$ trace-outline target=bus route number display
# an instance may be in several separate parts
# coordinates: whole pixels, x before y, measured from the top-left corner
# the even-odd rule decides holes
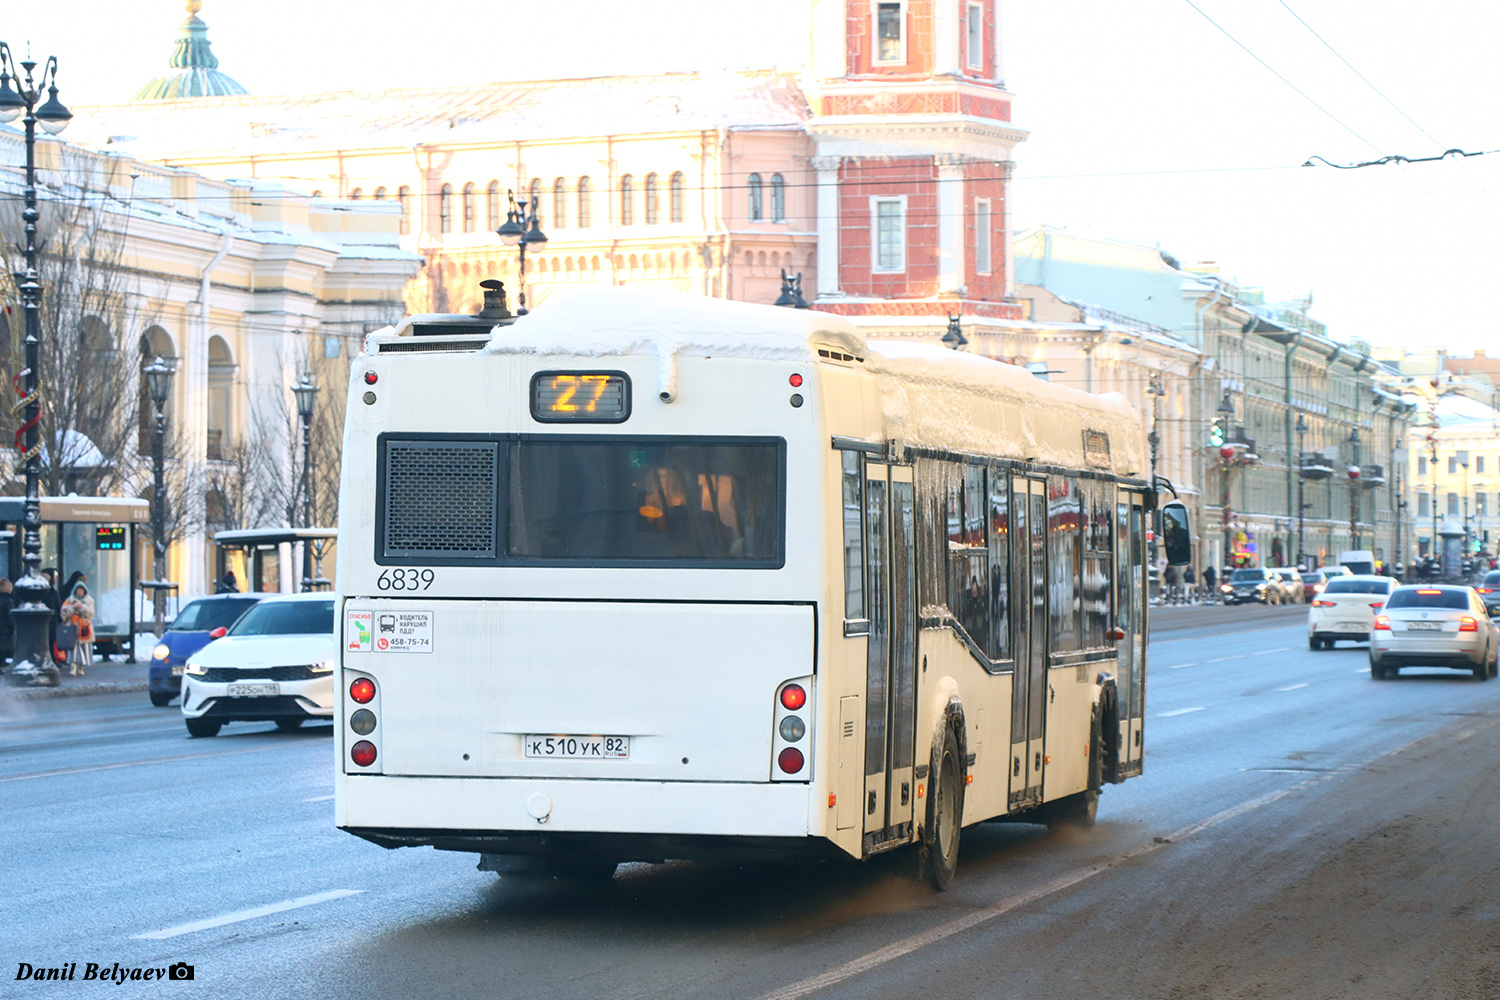
[[[96,527],[96,550],[106,551],[125,550],[125,528],[118,526],[113,527]]]
[[[631,406],[630,379],[625,373],[616,371],[544,371],[533,375],[531,386],[531,415],[535,421],[547,423],[621,423],[629,418]]]

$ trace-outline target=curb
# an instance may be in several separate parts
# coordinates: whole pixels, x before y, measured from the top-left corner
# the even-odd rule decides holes
[[[139,692],[148,691],[148,682],[144,680],[129,682],[103,682],[52,688],[19,688],[0,691],[0,703],[9,700],[24,701],[120,693]]]

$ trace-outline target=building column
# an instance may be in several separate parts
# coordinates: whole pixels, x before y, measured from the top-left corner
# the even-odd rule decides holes
[[[937,173],[939,293],[958,294],[964,284],[965,178],[964,156],[952,154],[938,154],[935,158],[937,166]]]
[[[811,157],[810,164],[817,174],[817,297],[840,296],[839,171],[842,157],[834,156]]]
[[[934,33],[934,75],[960,75],[960,38],[961,8],[966,16],[966,5],[959,0],[940,0],[935,4]]]

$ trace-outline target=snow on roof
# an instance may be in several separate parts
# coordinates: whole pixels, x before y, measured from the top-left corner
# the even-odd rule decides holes
[[[128,134],[131,154],[152,157],[179,157],[255,149],[257,155],[338,148],[410,147],[416,144],[504,142],[688,130],[793,126],[810,118],[808,102],[791,75],[769,70],[494,83],[457,87],[146,102],[89,109],[76,108],[72,140],[102,147],[111,135]]]
[[[862,357],[865,352],[865,339],[848,320],[830,313],[751,304],[677,292],[612,287],[559,291],[548,298],[544,307],[497,331],[485,353],[554,354],[587,357],[639,354],[753,358],[763,360],[800,360],[809,358],[811,343],[825,344]]]

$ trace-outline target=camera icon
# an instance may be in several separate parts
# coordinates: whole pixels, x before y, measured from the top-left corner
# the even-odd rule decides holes
[[[168,970],[168,980],[186,980],[190,981],[194,980],[194,967],[183,962],[179,962],[169,966]]]

